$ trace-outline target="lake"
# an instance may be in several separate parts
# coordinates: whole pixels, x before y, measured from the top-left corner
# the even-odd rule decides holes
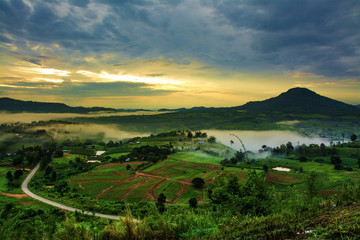
[[[238,136],[243,142],[247,151],[248,150],[255,152],[262,148],[263,144],[269,147],[276,147],[286,143],[290,141],[294,147],[298,145],[305,144],[319,144],[324,143],[325,145],[329,145],[330,140],[325,138],[315,137],[310,137],[304,136],[296,132],[290,131],[273,130],[269,131],[254,131],[232,130],[204,130],[201,132],[207,132],[208,136],[212,136],[216,137],[217,141],[225,145],[237,150],[241,149],[243,150],[239,141],[236,137],[229,135],[234,134]],[[235,143],[233,144],[230,143],[231,139]]]

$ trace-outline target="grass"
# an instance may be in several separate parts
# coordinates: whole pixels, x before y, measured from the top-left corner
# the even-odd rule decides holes
[[[188,203],[189,199],[194,198],[198,199],[204,192],[200,190],[196,189],[192,186],[189,186],[187,190],[184,193],[178,200],[177,202],[186,203]]]
[[[18,179],[17,179],[13,181],[19,185],[19,187],[17,188],[15,188],[9,189],[7,185],[8,181],[6,178],[6,174],[8,171],[12,172],[12,175],[14,175],[14,172],[17,170],[13,168],[0,168],[0,192],[4,192],[8,193],[19,194],[23,193],[23,192],[20,187],[21,183],[23,182],[29,172],[30,171],[27,171],[23,172],[23,176],[22,176]]]
[[[149,179],[148,181],[142,184],[136,188],[132,190],[126,199],[127,202],[137,202],[141,201],[141,200],[150,189],[153,185],[161,181],[161,179]]]
[[[161,168],[165,166],[165,161],[166,161],[166,162],[169,167],[169,163],[171,163],[171,161],[167,160],[166,160],[164,161],[162,161],[155,164],[144,170],[144,172],[149,172],[154,171]]]
[[[124,183],[122,183],[115,187],[104,193],[101,198],[103,199],[110,200],[117,200],[119,201],[129,189],[131,186],[139,182],[145,178],[142,177],[140,177],[132,181]]]
[[[121,156],[127,155],[131,152],[123,152],[119,153],[107,154],[105,154],[113,158],[119,158]]]
[[[158,196],[162,193],[169,199],[171,200],[181,189],[183,186],[184,185],[178,182],[168,181],[166,181],[162,183],[155,189],[155,194]]]
[[[77,182],[76,185],[77,192],[82,194],[90,196],[95,198],[98,194],[99,194],[105,189],[115,184],[117,182],[83,182],[81,185],[86,189],[82,189],[78,187]]]
[[[209,164],[216,165],[220,165],[220,161],[223,160],[222,158],[209,155],[201,153],[193,152],[178,152],[169,156],[169,159],[181,161],[191,162],[196,163]]]

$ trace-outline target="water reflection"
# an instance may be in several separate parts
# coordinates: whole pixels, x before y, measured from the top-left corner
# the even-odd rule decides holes
[[[296,132],[288,131],[273,130],[269,131],[251,131],[229,130],[203,130],[203,132],[207,132],[208,136],[215,136],[217,140],[225,145],[237,150],[242,149],[241,143],[233,136],[229,134],[234,134],[238,136],[243,142],[246,149],[255,152],[262,148],[263,144],[269,147],[276,147],[286,143],[290,142],[295,146],[303,144],[309,145],[310,144],[319,144],[324,143],[325,145],[329,145],[329,139],[317,137],[310,137],[304,136]],[[233,145],[231,142],[232,139]]]

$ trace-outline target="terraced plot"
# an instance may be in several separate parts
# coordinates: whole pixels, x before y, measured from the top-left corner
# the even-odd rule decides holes
[[[127,201],[132,202],[137,201],[156,200],[158,195],[162,193],[166,195],[168,203],[178,203],[187,202],[190,198],[194,197],[202,199],[203,191],[195,189],[192,185],[191,181],[196,177],[200,177],[204,179],[207,184],[213,181],[213,178],[221,173],[219,166],[210,164],[214,159],[219,160],[212,156],[207,157],[202,154],[192,154],[185,153],[183,154],[174,154],[175,157],[158,163],[148,168],[141,172],[132,172],[126,169],[126,165],[131,165],[133,169],[142,162],[113,163],[101,165],[86,173],[79,174],[68,179],[69,185],[80,193],[103,199]],[[185,159],[190,161],[180,160]]]

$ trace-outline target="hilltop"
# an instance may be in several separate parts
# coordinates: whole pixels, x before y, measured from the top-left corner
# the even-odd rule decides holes
[[[360,111],[357,107],[317,94],[317,93],[305,88],[292,88],[276,97],[268,99],[263,101],[259,101],[249,102],[244,105],[234,108],[240,110],[245,110],[251,112],[264,113],[279,112],[283,113],[304,114],[317,114],[331,116],[356,115],[360,115]]]
[[[228,112],[240,110],[245,110],[250,113],[277,113],[275,112],[286,114],[314,114],[330,116],[347,116],[351,115],[360,116],[360,111],[359,106],[350,105],[318,94],[315,92],[305,88],[292,88],[276,97],[271,98],[261,101],[257,101],[249,102],[241,106],[217,108],[213,107],[202,107],[183,108],[171,109],[158,109],[159,112],[165,111],[174,112],[178,112],[183,114],[190,113],[201,113]],[[116,111],[118,112],[151,111],[146,109],[117,109],[101,107],[93,107],[89,108],[83,107],[71,107],[63,103],[38,102],[32,101],[23,101],[10,98],[0,98],[0,111],[7,111],[15,113],[22,112],[45,113],[86,113],[100,111]]]
[[[14,113],[24,112],[43,113],[86,113],[100,111],[116,111],[112,108],[96,107],[87,108],[85,107],[71,107],[63,103],[40,102],[30,101],[24,101],[4,97],[6,98],[0,98],[0,111],[6,111]]]

